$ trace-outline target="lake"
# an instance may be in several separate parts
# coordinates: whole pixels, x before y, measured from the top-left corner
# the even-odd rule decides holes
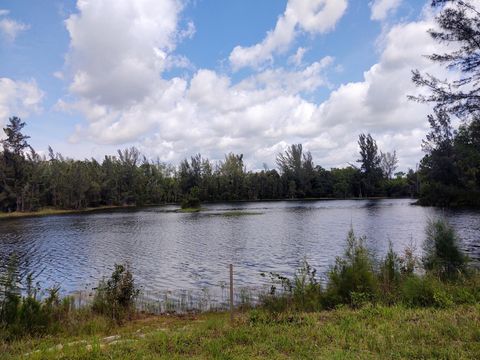
[[[323,275],[343,251],[346,235],[352,225],[356,235],[366,236],[368,245],[377,255],[384,255],[391,240],[395,250],[402,252],[406,245],[413,244],[420,256],[425,226],[430,217],[445,216],[454,227],[462,240],[462,247],[477,263],[480,258],[480,211],[456,211],[414,206],[409,199],[373,200],[294,201],[206,204],[201,213],[178,213],[175,206],[155,207],[69,215],[4,220],[0,221],[0,256],[4,259],[14,251],[19,258],[22,274],[32,272],[43,289],[59,283],[64,294],[91,289],[102,277],[110,274],[115,263],[128,262],[133,269],[135,278],[145,293],[154,298],[168,291],[186,290],[193,293],[212,289],[215,293],[228,279],[228,264],[233,262],[235,269],[235,283],[237,287],[257,287],[266,283],[260,272],[277,272],[291,275],[304,258]]]

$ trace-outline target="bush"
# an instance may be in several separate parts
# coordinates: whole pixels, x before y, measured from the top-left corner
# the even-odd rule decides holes
[[[113,272],[109,280],[102,279],[96,289],[92,307],[94,311],[100,314],[108,316],[114,321],[121,322],[125,316],[130,315],[134,309],[135,301],[136,297],[139,295],[139,291],[136,287],[134,282],[133,275],[128,266],[124,265],[116,264]]]
[[[295,274],[293,285],[293,302],[296,309],[303,311],[312,311],[319,310],[320,308],[322,292],[321,286],[316,277],[316,270],[310,266],[305,259],[302,264]]]
[[[358,299],[362,299],[362,302],[375,300],[374,299],[378,289],[378,282],[377,277],[374,271],[373,258],[364,244],[365,239],[361,237],[356,237],[352,228],[347,237],[347,244],[344,256],[336,259],[335,265],[329,274],[329,280],[326,293],[324,299],[324,306],[331,308],[339,304],[346,304],[354,306],[358,305]],[[354,299],[351,294],[355,294]]]
[[[20,292],[18,285],[19,281],[17,267],[17,259],[15,255],[12,255],[8,261],[6,273],[0,279],[0,325],[4,326],[8,326],[12,324],[17,320],[18,310],[21,301]]]
[[[16,256],[11,256],[6,274],[2,279],[1,283],[0,324],[0,330],[3,330],[1,337],[8,339],[16,338],[27,335],[41,335],[52,332],[58,328],[58,324],[67,316],[70,308],[64,309],[58,298],[59,287],[47,290],[48,295],[43,301],[37,298],[37,294],[40,290],[39,284],[33,285],[33,279],[30,273],[26,279],[26,296],[22,297],[19,289],[20,281],[18,276]]]
[[[401,296],[402,301],[406,306],[415,307],[434,307],[445,308],[451,306],[455,303],[452,289],[451,289],[437,279],[431,276],[426,276],[422,277],[414,275],[406,279],[402,285]]]
[[[271,312],[276,313],[287,310],[304,311],[313,311],[320,310],[322,293],[320,284],[316,278],[316,270],[310,266],[305,259],[302,264],[295,273],[293,280],[275,273],[269,273],[272,283],[270,293],[262,296],[261,299],[262,306]],[[276,287],[280,285],[280,290]]]
[[[452,227],[444,220],[430,220],[426,229],[426,238],[424,244],[424,250],[425,254],[422,259],[423,265],[426,271],[438,276],[443,280],[449,280],[454,279],[465,272],[468,259],[459,249],[457,237]]]
[[[379,272],[379,279],[382,301],[388,304],[392,304],[395,303],[402,274],[401,275],[402,264],[401,257],[400,259],[393,249],[392,243],[390,241],[389,245],[389,249],[383,261],[381,262]]]
[[[421,277],[417,276],[411,276],[404,281],[402,285],[401,292],[401,299],[404,304],[408,306],[417,307],[423,307],[432,306],[434,303],[434,289],[431,281]]]
[[[419,264],[419,259],[415,256],[415,252],[416,248],[413,244],[409,244],[404,250],[403,257],[402,255],[399,259],[400,267],[400,272],[402,276],[403,277],[407,277],[414,274],[415,271]]]

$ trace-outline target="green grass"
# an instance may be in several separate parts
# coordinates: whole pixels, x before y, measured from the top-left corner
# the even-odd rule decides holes
[[[236,316],[235,322],[231,324],[227,313],[216,313],[182,317],[172,316],[151,317],[130,322],[121,327],[107,328],[98,318],[93,326],[84,328],[85,335],[65,335],[0,344],[3,359],[23,358],[24,354],[38,350],[38,352],[30,354],[29,359],[261,359],[474,359],[480,358],[480,305],[470,305],[444,309],[409,309],[402,307],[367,307],[357,310],[347,308],[315,313],[285,313],[274,316],[260,310],[253,310]],[[111,344],[103,339],[108,335],[120,335],[118,342]]]

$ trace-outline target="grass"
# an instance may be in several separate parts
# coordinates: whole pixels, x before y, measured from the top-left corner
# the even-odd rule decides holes
[[[480,359],[480,305],[470,305],[444,309],[408,309],[400,306],[390,307],[367,307],[355,310],[345,308],[314,313],[285,313],[274,316],[260,310],[253,310],[237,315],[234,324],[230,323],[228,313],[215,313],[185,316],[168,316],[148,317],[130,322],[120,327],[107,328],[101,321],[94,319],[92,326],[83,326],[84,335],[71,334],[0,344],[3,359],[25,358],[23,354],[30,353],[28,359],[183,359],[187,358],[206,359],[413,359]],[[119,339],[104,339],[107,335],[120,335]]]
[[[72,214],[93,212],[96,211],[115,209],[125,208],[129,208],[133,206],[100,206],[96,207],[74,210],[70,209],[43,208],[37,211],[29,212],[19,212],[17,211],[8,213],[6,212],[0,212],[0,219],[22,218],[29,217],[35,217],[57,215]]]

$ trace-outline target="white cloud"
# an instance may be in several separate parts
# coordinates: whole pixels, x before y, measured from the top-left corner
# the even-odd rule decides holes
[[[15,81],[9,78],[4,78],[0,77],[0,127],[3,126],[9,117],[14,116],[24,117],[30,114],[41,110],[41,104],[44,94],[38,87],[35,81],[33,80],[27,82],[19,81]]]
[[[313,34],[325,33],[333,29],[338,20],[342,17],[347,7],[347,0],[289,0],[286,7],[284,14],[280,16],[274,29],[269,31],[263,41],[252,46],[248,47],[236,46],[231,53],[229,57],[230,62],[234,70],[249,66],[256,68],[273,61],[273,54],[287,50],[298,34],[300,30]]]
[[[430,107],[409,101],[407,95],[419,92],[411,82],[411,70],[415,68],[434,74],[441,75],[442,79],[449,76],[443,68],[433,64],[423,56],[440,50],[439,46],[426,32],[435,25],[429,20],[396,25],[386,34],[385,45],[379,63],[372,66],[364,75],[364,81],[345,84],[332,92],[328,100],[319,106],[316,116],[340,146],[325,157],[332,159],[352,158],[355,148],[349,149],[348,145],[360,132],[371,132],[377,139],[380,146],[387,150],[397,149],[402,166],[413,166],[421,157],[420,143],[428,127],[426,116]]]
[[[371,19],[381,21],[385,20],[389,13],[394,12],[398,7],[401,4],[402,0],[374,0],[370,3],[371,11]]]
[[[149,9],[150,1],[139,2],[134,5],[121,3],[110,12],[96,2],[81,2],[78,13],[66,22],[72,40],[67,67],[72,72],[71,93],[76,99],[72,102],[60,101],[57,108],[81,112],[88,121],[79,125],[71,140],[113,145],[135,144],[150,156],[159,156],[162,160],[175,162],[186,156],[199,152],[213,159],[221,159],[224,153],[231,151],[244,154],[250,168],[259,169],[263,162],[273,164],[275,153],[291,143],[300,142],[313,153],[316,163],[326,167],[344,165],[358,157],[357,138],[360,132],[372,132],[383,151],[398,150],[402,168],[415,165],[421,156],[420,144],[428,125],[425,117],[429,107],[408,101],[406,96],[417,91],[411,81],[411,69],[416,68],[446,77],[445,70],[433,65],[422,55],[441,50],[425,31],[434,25],[428,14],[423,21],[395,25],[384,36],[379,62],[366,71],[362,81],[343,84],[333,91],[325,102],[319,104],[307,97],[322,88],[330,87],[326,74],[326,69],[336,69],[332,58],[328,56],[310,64],[302,64],[302,50],[297,51],[298,66],[293,69],[273,67],[256,73],[235,83],[229,75],[206,69],[198,69],[191,77],[164,79],[161,74],[173,61],[188,67],[192,64],[173,52],[182,35],[178,25],[182,4],[172,0],[155,14]],[[316,27],[305,19],[301,26],[306,32]],[[164,29],[160,36],[155,29]]]
[[[299,47],[294,55],[290,56],[288,60],[288,63],[296,66],[300,66],[302,64],[304,55],[308,50],[308,49],[303,47]]]
[[[333,57],[327,56],[320,60],[309,65],[302,69],[291,71],[281,68],[268,69],[256,75],[249,77],[241,82],[237,87],[247,89],[267,89],[271,90],[275,89],[288,94],[307,93],[312,93],[320,87],[329,85],[324,72],[334,61]]]
[[[20,33],[29,29],[29,25],[16,21],[10,18],[6,17],[10,12],[8,10],[0,9],[0,33],[4,39],[12,43]]]
[[[90,1],[82,0],[77,2],[78,14],[71,15],[66,21],[66,26],[71,38],[70,51],[68,55],[68,66],[72,71],[73,80],[70,86],[70,92],[82,98],[103,105],[112,106],[116,108],[125,108],[143,99],[152,92],[161,72],[165,69],[168,57],[175,47],[177,39],[193,35],[194,28],[193,23],[183,32],[177,30],[178,16],[183,7],[181,0],[139,0],[135,2],[124,0]]]

